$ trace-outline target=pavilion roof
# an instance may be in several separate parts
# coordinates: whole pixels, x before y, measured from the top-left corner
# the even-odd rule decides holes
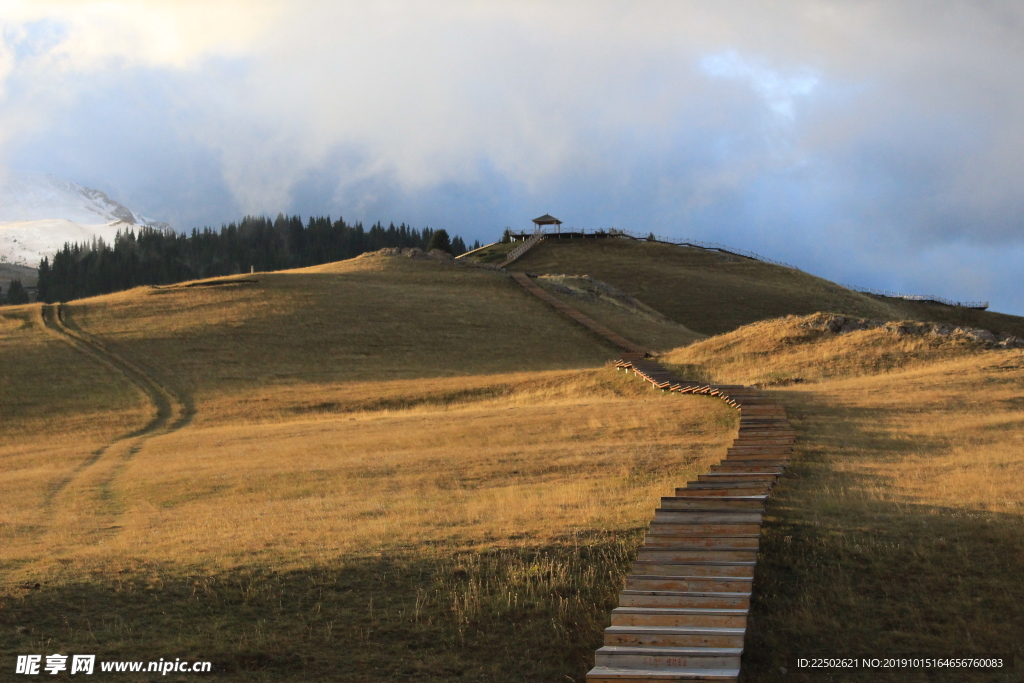
[[[562,224],[562,221],[548,214],[542,216],[534,219],[532,222],[538,225]]]

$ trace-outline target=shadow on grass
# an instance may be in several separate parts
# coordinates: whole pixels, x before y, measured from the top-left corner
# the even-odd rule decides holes
[[[14,673],[16,654],[96,654],[100,660],[196,660],[213,662],[213,673],[206,680],[271,681],[582,681],[601,642],[603,627],[642,534],[636,532],[582,535],[543,547],[453,553],[437,548],[422,548],[380,557],[346,559],[336,565],[282,572],[264,566],[219,573],[140,565],[95,575],[91,580],[62,581],[18,587],[0,600],[0,644],[5,654],[0,665],[0,679],[33,680]],[[97,679],[150,680],[146,675],[99,673]],[[159,680],[196,680],[196,674],[171,674]]]
[[[999,681],[1024,679],[1024,541],[1020,516],[884,500],[858,491],[891,485],[884,475],[866,475],[836,470],[843,459],[864,458],[874,463],[893,462],[908,451],[908,441],[891,438],[872,426],[882,417],[877,411],[824,404],[820,397],[788,391],[782,394],[798,431],[798,459],[775,488],[766,515],[743,665],[743,681],[849,680],[854,681]],[[1017,668],[995,672],[932,669],[812,671],[794,669],[797,656],[880,656],[896,654],[938,657],[979,654],[1012,655]],[[913,442],[914,454],[939,444]]]

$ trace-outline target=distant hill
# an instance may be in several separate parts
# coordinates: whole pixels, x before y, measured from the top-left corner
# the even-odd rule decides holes
[[[535,274],[588,275],[611,284],[695,332],[709,335],[720,334],[757,321],[792,315],[806,315],[821,311],[885,320],[922,320],[963,325],[1024,336],[1024,318],[998,313],[862,294],[802,271],[709,250],[627,239],[546,240],[515,262],[512,268]],[[486,250],[477,257],[487,260]]]
[[[67,242],[76,243],[88,242],[97,237],[111,243],[117,231],[142,226],[169,230],[169,225],[146,217],[110,198],[103,192],[43,173],[22,171],[2,170],[0,174],[0,262],[36,267],[43,256],[51,256]]]

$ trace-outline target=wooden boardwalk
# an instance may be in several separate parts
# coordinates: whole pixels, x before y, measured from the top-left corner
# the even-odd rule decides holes
[[[499,264],[499,268],[505,268],[519,258],[533,247],[544,239],[545,234],[541,232],[537,232],[519,246],[514,249],[507,254],[506,260]]]
[[[641,356],[647,356],[647,350],[621,336],[573,308],[535,284],[529,276],[519,271],[511,274],[514,279],[525,289],[560,312],[629,353]]]
[[[704,384],[680,379],[649,358],[644,349],[600,325],[538,287],[523,273],[512,273],[513,278],[534,295],[627,352],[614,364],[619,370],[631,371],[662,391],[717,397],[740,411],[739,432],[724,459],[668,497],[663,497],[619,598],[619,606],[612,611],[603,646],[596,652],[594,668],[587,674],[588,683],[637,683],[655,681],[736,681],[739,675],[762,521],[767,496],[791,459],[795,435],[782,406],[758,389],[737,385]]]

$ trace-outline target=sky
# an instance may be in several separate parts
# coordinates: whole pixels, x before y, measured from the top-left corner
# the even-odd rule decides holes
[[[281,212],[441,228],[487,244],[508,227],[529,229],[531,218],[549,212],[576,228],[615,228],[716,242],[763,254],[841,283],[990,303],[994,310],[1024,315],[1024,4],[1014,0],[643,1],[365,2],[184,0],[116,2],[0,0],[0,167],[42,171],[103,191],[134,210],[183,230],[235,220],[246,214]]]

